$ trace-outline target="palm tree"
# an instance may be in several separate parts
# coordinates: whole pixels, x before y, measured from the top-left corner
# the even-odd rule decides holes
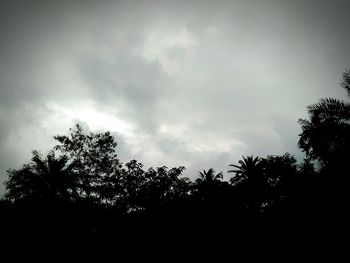
[[[74,171],[75,163],[68,163],[68,158],[64,155],[57,157],[55,156],[54,152],[50,152],[44,159],[37,151],[33,151],[32,162],[23,166],[20,170],[8,170],[9,179],[5,183],[5,185],[7,192],[4,197],[12,201],[53,206],[55,206],[62,202],[70,200],[78,195],[77,188],[80,182],[79,176]]]
[[[307,107],[309,116],[309,120],[303,119],[298,120],[302,130],[298,144],[299,146],[311,159],[318,160],[324,165],[334,161],[345,157],[345,152],[349,149],[350,143],[350,103],[333,98],[324,98]],[[350,98],[350,70],[347,70],[343,73],[342,78],[341,85],[347,92],[348,97]]]
[[[215,170],[212,168],[211,167],[208,171],[204,170],[202,171],[204,172],[199,172],[199,178],[196,179],[196,183],[199,184],[211,184],[216,183],[222,180],[223,178],[223,174],[222,172],[215,174]]]
[[[259,212],[263,204],[267,198],[269,187],[268,181],[264,174],[263,167],[263,163],[261,162],[261,158],[257,157],[249,156],[246,157],[242,156],[243,160],[239,160],[239,165],[232,164],[228,166],[231,166],[237,169],[227,171],[230,173],[234,173],[234,176],[230,179],[230,183],[235,187],[240,200],[243,202],[248,210],[255,212]]]
[[[232,164],[228,165],[237,168],[237,169],[227,171],[230,173],[234,173],[235,175],[230,180],[231,184],[235,185],[240,183],[246,180],[251,181],[255,181],[260,179],[258,178],[262,176],[262,169],[259,157],[248,156],[246,157],[242,156],[243,160],[239,160],[239,165]]]
[[[199,172],[199,176],[196,180],[194,186],[195,191],[194,192],[194,197],[199,201],[198,206],[201,210],[203,212],[208,216],[216,214],[222,203],[222,192],[224,184],[221,180],[223,179],[223,172],[216,173],[214,169],[210,168],[209,170],[204,170],[201,172]]]

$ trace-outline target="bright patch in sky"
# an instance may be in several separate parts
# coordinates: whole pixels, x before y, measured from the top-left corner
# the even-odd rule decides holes
[[[70,107],[65,106],[50,102],[47,106],[53,113],[56,117],[54,122],[69,123],[80,122],[84,123],[88,125],[90,129],[100,131],[104,131],[108,130],[112,132],[117,132],[123,134],[128,134],[132,133],[133,129],[133,125],[130,123],[117,117],[115,113],[108,111],[99,110],[93,103],[84,102],[86,103],[81,103],[77,106],[70,105]],[[53,122],[48,125],[54,124]],[[47,122],[51,122],[49,119]]]

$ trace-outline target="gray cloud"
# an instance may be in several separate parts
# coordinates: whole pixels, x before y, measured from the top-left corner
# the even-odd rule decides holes
[[[117,137],[119,155],[123,162],[135,158],[148,165],[184,165],[188,167],[186,175],[195,177],[198,170],[212,168],[226,171],[229,163],[236,162],[244,154],[264,155],[290,152],[301,159],[302,155],[296,146],[299,132],[298,118],[305,116],[305,106],[322,97],[345,97],[338,84],[341,72],[349,66],[350,56],[347,45],[350,41],[347,19],[348,1],[299,1],[237,1],[98,1],[3,1],[0,13],[0,162],[1,182],[6,178],[3,171],[29,160],[31,149],[48,150],[53,144],[52,135],[67,132],[76,120],[83,121],[93,130],[112,130]]]

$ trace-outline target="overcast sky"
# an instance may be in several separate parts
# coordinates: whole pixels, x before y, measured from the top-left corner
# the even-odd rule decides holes
[[[349,1],[244,0],[220,1],[12,1],[0,1],[0,182],[6,179],[6,169],[15,168],[31,159],[31,150],[36,149],[46,152],[54,143],[52,135],[67,133],[76,121],[85,122],[92,131],[112,131],[118,143],[118,156],[124,162],[134,158],[149,166],[187,166],[186,176],[195,177],[199,170],[212,167],[219,171],[227,171],[227,165],[238,161],[242,155],[253,154],[258,155],[291,153],[302,159],[297,146],[299,127],[296,120],[306,116],[305,107],[322,97],[346,98],[345,93],[339,86],[341,73],[350,66]]]

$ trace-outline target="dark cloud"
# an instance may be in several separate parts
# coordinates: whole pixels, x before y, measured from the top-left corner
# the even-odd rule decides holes
[[[348,1],[274,1],[234,1],[3,1],[0,11],[0,164],[1,180],[5,179],[4,171],[30,159],[30,150],[37,148],[46,150],[53,145],[52,135],[67,132],[76,120],[83,121],[93,130],[112,130],[117,137],[119,155],[123,162],[135,158],[149,165],[184,165],[188,167],[186,175],[195,176],[198,170],[214,167],[217,171],[226,170],[229,163],[237,162],[242,154],[264,155],[291,152],[301,159],[302,155],[296,147],[299,130],[297,119],[306,115],[305,106],[322,97],[344,98],[345,94],[339,87],[340,74],[349,66],[350,56],[347,45],[350,41],[347,19]]]

